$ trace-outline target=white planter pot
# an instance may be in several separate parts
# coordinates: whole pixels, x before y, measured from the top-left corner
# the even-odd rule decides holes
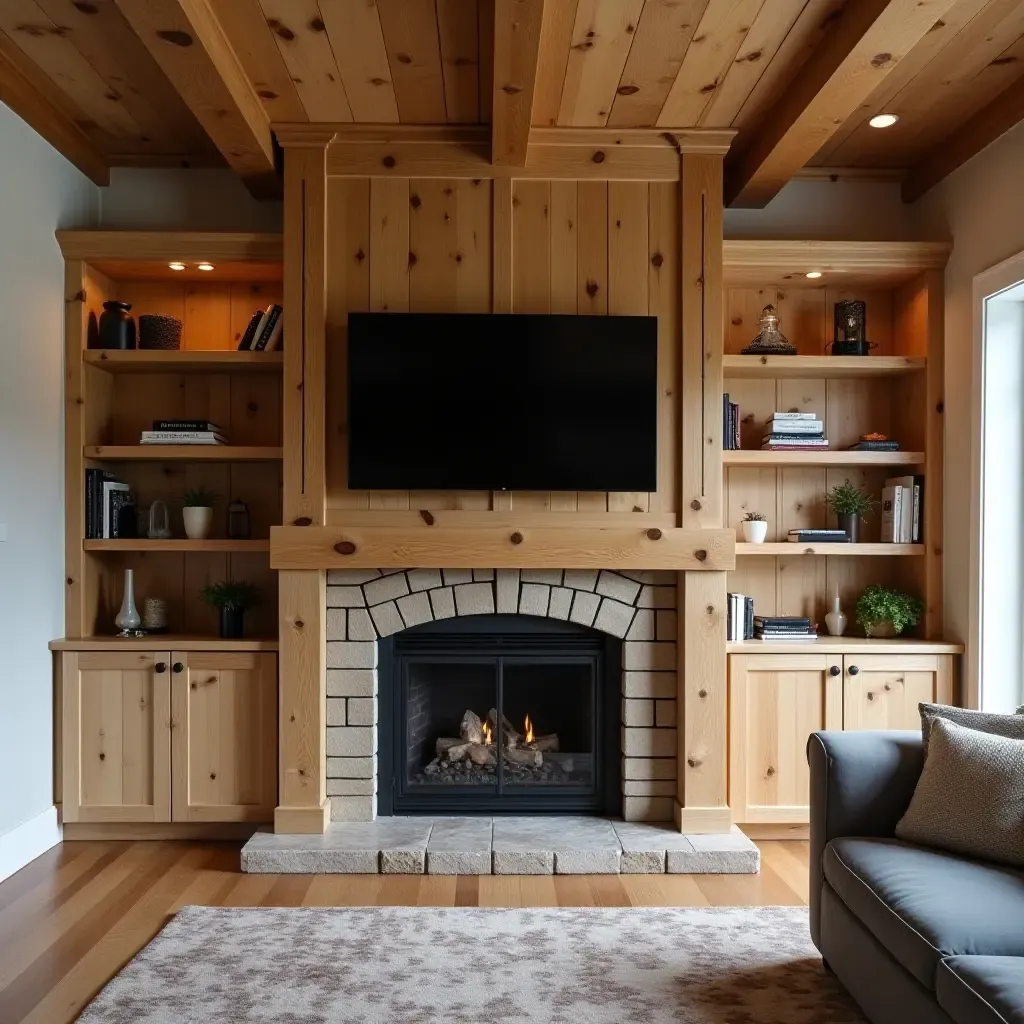
[[[186,507],[182,509],[185,533],[187,537],[193,540],[201,540],[206,538],[210,530],[214,510],[210,507]]]
[[[768,524],[766,521],[743,521],[741,525],[744,539],[747,543],[763,543],[766,539]]]

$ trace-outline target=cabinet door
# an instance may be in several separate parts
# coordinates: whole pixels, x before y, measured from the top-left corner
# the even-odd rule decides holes
[[[173,820],[198,822],[271,821],[277,800],[277,696],[276,655],[262,653],[172,653],[173,756]]]
[[[170,725],[168,654],[157,652],[69,652],[62,655],[63,719],[62,728],[63,820],[69,822],[169,822],[171,798]]]
[[[953,700],[953,655],[897,654],[887,655],[845,655],[844,660],[844,727],[851,730],[920,729],[919,703],[926,702],[950,704]]]
[[[842,675],[841,658],[820,654],[755,654],[729,657],[730,731],[730,805],[737,823],[801,823],[809,820],[809,777],[805,751],[809,734],[820,729],[842,729]]]

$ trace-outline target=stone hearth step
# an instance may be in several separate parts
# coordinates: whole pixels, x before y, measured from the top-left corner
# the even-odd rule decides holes
[[[394,873],[531,875],[536,874],[682,873],[756,873],[761,866],[758,847],[734,825],[730,833],[715,835],[681,835],[669,825],[633,823],[592,817],[514,817],[430,818],[400,816],[380,818],[372,822],[334,823],[323,836],[280,835],[258,831],[242,849],[241,870],[256,873]]]

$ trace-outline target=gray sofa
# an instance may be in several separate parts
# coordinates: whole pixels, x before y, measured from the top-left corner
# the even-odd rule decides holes
[[[923,764],[921,734],[916,732],[818,732],[808,742],[811,808],[810,845],[810,935],[829,967],[875,1024],[1024,1024],[1024,871],[969,859],[895,839],[894,828],[908,806]]]

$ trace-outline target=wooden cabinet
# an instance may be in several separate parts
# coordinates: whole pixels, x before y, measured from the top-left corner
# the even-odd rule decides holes
[[[216,651],[158,651],[136,650],[62,651],[60,669],[63,708],[60,758],[62,809],[64,822],[206,822],[271,821],[277,795],[277,696],[276,655],[271,653]]]
[[[277,794],[277,696],[276,659],[273,654],[245,653],[195,653],[175,655],[171,686],[173,723],[172,758],[173,821],[272,821]]]
[[[906,654],[882,655],[845,655],[844,660],[843,709],[843,728],[863,730],[882,729],[920,729],[918,704],[922,702],[948,704],[953,702],[953,659],[952,655]]]

